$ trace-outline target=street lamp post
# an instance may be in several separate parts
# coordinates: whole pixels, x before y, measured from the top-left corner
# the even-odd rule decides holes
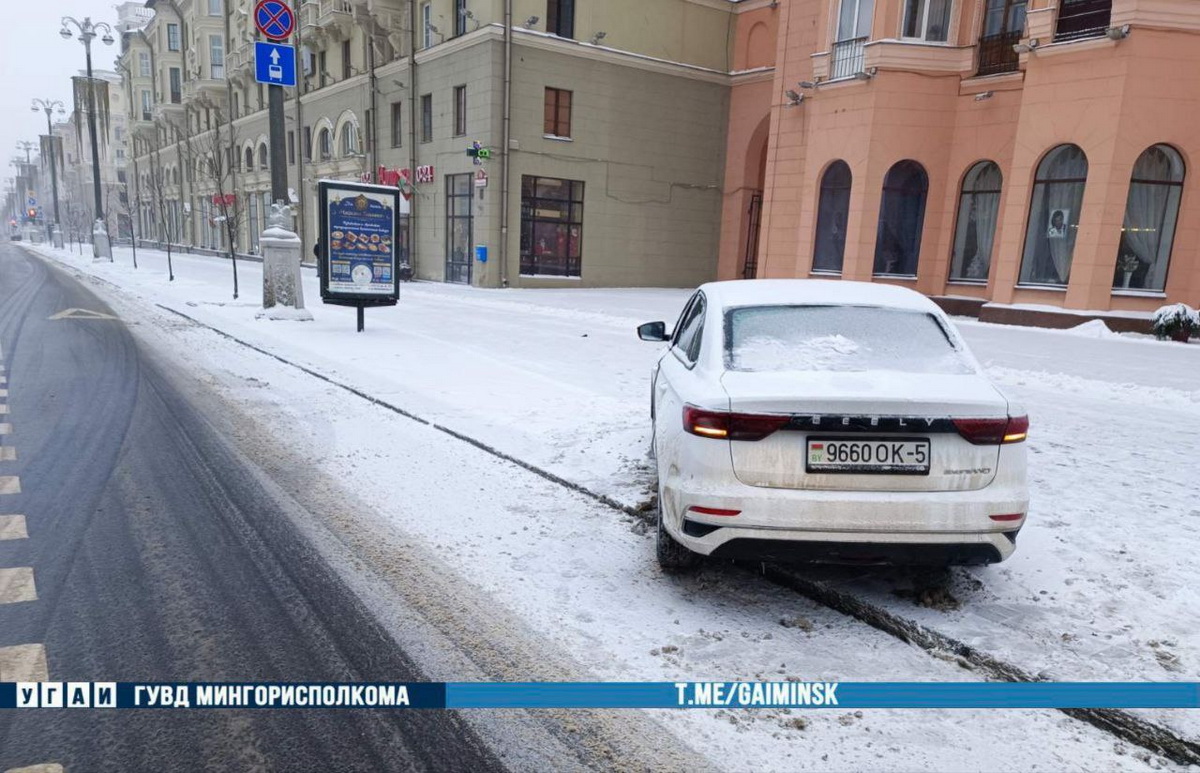
[[[108,234],[104,223],[103,204],[100,176],[100,167],[96,120],[95,92],[93,78],[91,43],[99,31],[103,33],[102,42],[107,45],[113,45],[112,28],[107,23],[101,22],[94,23],[86,16],[82,22],[68,16],[63,18],[60,35],[67,40],[75,36],[70,27],[75,27],[78,31],[78,39],[83,43],[86,53],[86,72],[88,83],[88,120],[93,167],[93,180],[95,221],[93,227],[93,257],[97,260],[105,258],[112,262],[112,252]]]
[[[35,113],[40,110],[45,112],[47,123],[47,145],[50,155],[50,162],[53,202],[53,210],[54,218],[50,230],[51,243],[57,248],[61,248],[63,242],[60,226],[59,198],[57,176],[57,149],[53,131],[52,114],[56,111],[61,115],[65,113],[65,108],[62,102],[57,100],[46,100],[34,98],[32,109]]]

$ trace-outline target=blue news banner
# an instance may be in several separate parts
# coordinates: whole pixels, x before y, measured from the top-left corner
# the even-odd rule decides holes
[[[950,683],[786,682],[741,682],[631,683],[627,682],[423,683],[150,683],[119,682],[0,682],[0,709],[45,708],[353,708],[514,709],[543,708],[903,708],[914,709],[1157,708],[1200,709],[1200,683]]]

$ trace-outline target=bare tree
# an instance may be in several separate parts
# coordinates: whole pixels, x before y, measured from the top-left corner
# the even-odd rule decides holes
[[[225,123],[220,109],[213,109],[216,116],[216,128],[196,139],[200,163],[200,173],[206,179],[213,191],[211,202],[214,221],[218,221],[226,238],[228,253],[233,269],[233,298],[238,299],[237,248],[239,237],[247,220],[247,210],[244,195],[238,195],[236,181],[238,132],[232,122]]]
[[[182,229],[180,213],[172,211],[171,202],[167,200],[168,179],[162,161],[163,142],[157,131],[151,143],[150,155],[151,169],[148,181],[151,197],[151,203],[157,214],[159,235],[164,244],[168,262],[169,280],[174,281],[172,251],[172,244],[180,242]]]
[[[133,174],[126,173],[123,182],[123,197],[129,220],[129,226],[133,264],[133,268],[137,270],[137,250],[138,228],[137,220],[140,214],[141,203],[140,196],[131,195],[130,180],[138,178],[136,159],[133,164]]]

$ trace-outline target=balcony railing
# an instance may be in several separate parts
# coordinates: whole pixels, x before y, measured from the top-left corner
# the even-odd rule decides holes
[[[867,38],[863,37],[835,42],[832,49],[832,56],[831,79],[849,78],[863,71],[864,57],[864,48]]]
[[[1110,25],[1112,0],[1061,0],[1055,34],[1055,42],[1102,36]]]
[[[1018,31],[1006,32],[981,37],[979,43],[979,62],[977,74],[981,76],[992,75],[1017,71],[1019,67],[1019,56],[1014,49],[1021,39],[1022,33]]]

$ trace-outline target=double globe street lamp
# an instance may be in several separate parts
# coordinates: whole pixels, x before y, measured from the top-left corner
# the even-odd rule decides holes
[[[56,247],[61,248],[63,239],[60,228],[59,196],[58,192],[57,173],[58,157],[56,140],[53,131],[53,123],[52,116],[55,111],[60,115],[65,114],[65,108],[62,102],[57,100],[46,100],[35,98],[32,103],[32,112],[45,111],[47,123],[47,135],[46,147],[50,155],[50,164],[53,200],[53,212],[54,218],[50,228],[50,237],[52,244]]]
[[[95,218],[93,229],[93,255],[95,260],[105,258],[112,261],[112,250],[104,219],[96,119],[96,102],[92,63],[92,41],[96,38],[98,33],[103,33],[101,40],[105,45],[112,45],[114,41],[111,26],[103,22],[93,23],[88,16],[81,22],[67,15],[62,20],[60,35],[67,40],[77,36],[72,27],[78,31],[78,40],[83,43],[86,53],[86,62],[88,114],[88,123],[92,156]]]

